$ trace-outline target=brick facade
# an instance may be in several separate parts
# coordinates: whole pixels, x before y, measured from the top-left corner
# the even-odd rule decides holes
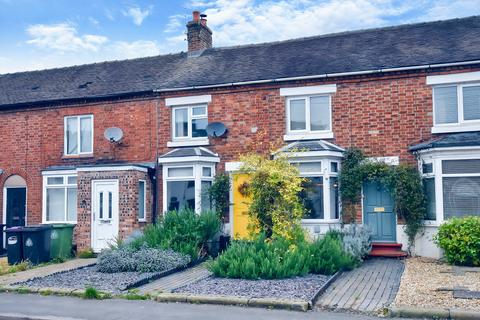
[[[152,203],[153,199],[152,186],[152,182],[148,173],[135,170],[129,170],[127,171],[82,171],[78,173],[78,200],[77,225],[75,229],[75,236],[78,250],[88,249],[91,245],[92,200],[92,181],[97,180],[117,180],[119,187],[119,237],[124,239],[131,234],[133,230],[140,229],[152,221]],[[138,209],[138,183],[140,179],[146,181],[146,189],[145,222],[139,222],[137,217]]]
[[[208,148],[219,154],[221,160],[216,172],[222,171],[226,161],[237,161],[240,154],[250,151],[266,153],[286,143],[282,140],[286,130],[285,98],[279,94],[279,87],[337,83],[337,91],[332,100],[332,111],[334,139],[328,140],[342,147],[359,147],[369,156],[399,156],[402,162],[414,163],[414,157],[408,151],[409,145],[431,138],[432,114],[432,89],[426,85],[426,71],[413,71],[401,73],[297,82],[242,86],[215,89],[165,93],[137,99],[82,104],[62,105],[0,112],[0,147],[0,168],[5,171],[0,176],[0,207],[3,200],[3,183],[10,175],[17,174],[27,180],[27,211],[29,224],[42,223],[42,180],[41,171],[51,166],[72,166],[83,164],[156,162],[158,154],[168,152],[167,142],[171,140],[171,107],[166,107],[164,98],[208,94],[212,94],[212,101],[208,106],[208,121],[221,121],[229,128],[226,137],[211,138]],[[132,189],[139,173],[83,173],[79,174],[79,197],[77,240],[80,247],[89,246],[90,201],[91,195],[90,180],[94,178],[119,178],[122,207],[121,213],[123,221],[119,231],[122,236],[127,235],[134,228],[141,227],[133,219],[137,196]],[[63,157],[64,116],[94,114],[94,154],[90,157]],[[120,146],[115,147],[103,137],[104,129],[115,126],[121,128],[125,134]],[[161,170],[157,170],[157,208],[162,208],[162,183]],[[440,70],[434,73],[448,73],[480,70],[480,66]],[[151,202],[152,190],[149,184],[149,198]]]

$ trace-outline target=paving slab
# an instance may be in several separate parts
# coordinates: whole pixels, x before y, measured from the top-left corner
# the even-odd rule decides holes
[[[207,269],[205,263],[203,263],[196,266],[170,275],[151,282],[143,286],[136,288],[143,294],[159,292],[172,292],[173,290],[197,281],[210,276],[212,274]]]
[[[381,309],[389,306],[394,300],[400,284],[400,280],[404,269],[404,260],[381,258],[373,258],[364,262],[363,266],[348,272],[344,272],[325,292],[318,300],[316,306],[320,308],[335,310],[345,310],[369,313],[373,313]]]
[[[30,279],[39,277],[43,277],[59,272],[67,271],[86,266],[95,264],[97,259],[93,258],[91,259],[75,259],[69,260],[63,263],[54,264],[50,264],[42,267],[39,267],[15,273],[0,276],[0,286],[10,285],[14,283],[26,281]]]

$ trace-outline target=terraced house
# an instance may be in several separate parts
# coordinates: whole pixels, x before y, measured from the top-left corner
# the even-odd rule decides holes
[[[58,222],[76,222],[75,237],[78,248],[103,249],[115,236],[123,237],[151,222],[156,215],[168,210],[188,206],[199,212],[211,204],[204,194],[217,172],[227,171],[234,176],[240,165],[239,155],[248,151],[269,152],[269,146],[276,145],[280,152],[290,152],[293,160],[310,183],[304,195],[309,211],[302,223],[313,233],[321,233],[340,224],[341,218],[338,183],[343,151],[350,147],[359,147],[370,157],[396,165],[401,162],[417,163],[424,178],[429,210],[424,233],[418,237],[415,249],[417,254],[428,256],[441,255],[431,238],[440,223],[448,218],[469,214],[480,215],[480,17],[475,17],[325,35],[279,42],[220,48],[212,47],[212,33],[204,17],[194,12],[192,21],[187,24],[188,52],[38,71],[0,75],[0,184],[1,218],[8,226]],[[393,212],[393,199],[383,187],[371,184],[363,188],[363,208],[358,209],[358,220],[371,227],[377,242],[407,243],[402,224]],[[228,229],[232,234],[245,232],[245,207],[238,189],[244,178],[240,176],[233,181]],[[207,134],[207,125],[215,134]]]

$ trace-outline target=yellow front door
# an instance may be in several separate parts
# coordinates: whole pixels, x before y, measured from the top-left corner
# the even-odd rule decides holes
[[[248,174],[234,174],[232,186],[233,190],[233,233],[234,239],[239,239],[248,237],[248,232],[247,228],[249,223],[248,211],[250,199],[243,194],[242,193],[242,188],[249,180]]]

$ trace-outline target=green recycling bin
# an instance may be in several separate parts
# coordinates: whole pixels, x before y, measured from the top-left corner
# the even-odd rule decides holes
[[[73,235],[73,230],[75,226],[74,224],[52,224],[51,238],[50,247],[50,259],[61,258],[71,258]]]

